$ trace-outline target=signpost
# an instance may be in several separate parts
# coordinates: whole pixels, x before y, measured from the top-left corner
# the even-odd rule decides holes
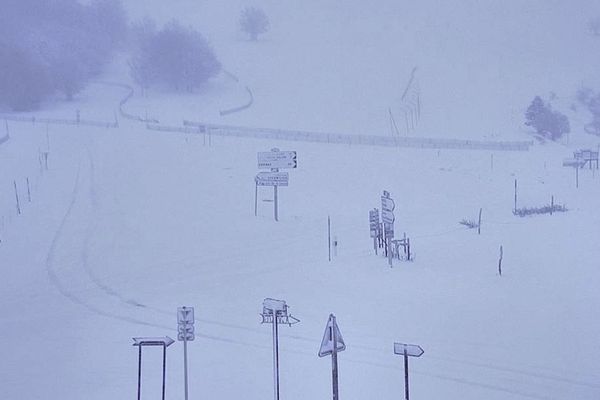
[[[194,308],[184,306],[182,307],[178,307],[177,311],[178,333],[178,340],[184,342],[184,386],[185,400],[188,400],[188,386],[187,353],[187,341],[193,341],[195,337],[194,332]]]
[[[281,151],[277,148],[273,148],[270,152],[258,152],[258,169],[270,169],[272,172],[259,172],[255,178],[255,217],[257,214],[257,200],[258,186],[273,186],[274,194],[274,219],[278,222],[278,186],[288,186],[289,178],[287,172],[279,172],[279,168],[297,168],[297,156],[296,151]]]
[[[391,241],[394,236],[394,229],[393,225],[395,221],[395,217],[393,212],[395,208],[395,203],[391,197],[389,191],[383,191],[383,195],[381,197],[382,219],[384,224],[385,242],[386,249],[386,253],[388,257],[389,266],[392,267],[392,252]]]
[[[368,212],[370,213],[369,214],[370,232],[370,237],[373,238],[374,248],[375,253],[377,256],[377,241],[379,234],[379,210],[376,208]]]
[[[405,400],[409,400],[409,391],[408,368],[408,357],[419,357],[425,352],[419,345],[399,343],[394,343],[394,354],[403,355],[404,359],[405,381]]]
[[[166,348],[175,342],[168,336],[163,337],[133,337],[134,342],[133,346],[138,346],[138,384],[137,399],[141,400],[142,356],[142,348],[145,346],[163,346],[162,380],[162,400],[165,400],[166,378]]]
[[[279,362],[278,339],[278,324],[286,324],[290,326],[300,321],[288,313],[288,307],[285,301],[267,298],[263,301],[262,323],[272,323],[273,341],[273,363],[274,385],[274,400],[279,400]]]
[[[339,400],[338,379],[338,368],[337,353],[346,349],[346,347],[338,326],[336,322],[336,317],[332,314],[330,314],[325,330],[324,334],[318,354],[319,357],[323,357],[329,355],[332,357],[332,384],[333,400]]]

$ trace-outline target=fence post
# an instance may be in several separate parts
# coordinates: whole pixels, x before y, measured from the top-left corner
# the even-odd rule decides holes
[[[14,179],[13,184],[14,182],[14,188],[15,192],[16,202],[17,214],[19,215],[21,214],[21,210],[20,205],[18,193],[16,181]]]

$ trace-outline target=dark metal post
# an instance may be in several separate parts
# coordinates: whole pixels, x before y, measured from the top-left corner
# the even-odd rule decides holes
[[[409,388],[408,369],[408,359],[407,350],[405,346],[404,351],[404,359],[405,379],[405,400],[409,400]]]
[[[257,198],[258,184],[255,177],[255,197],[254,208],[255,216],[257,216]]]
[[[188,400],[188,379],[187,358],[187,329],[184,329],[184,341],[183,339],[184,345],[184,383],[185,389],[184,393],[185,397],[184,396],[185,400]],[[187,328],[187,324],[183,325]]]
[[[163,363],[162,370],[163,368],[162,385],[162,400],[165,400],[166,379],[166,349],[167,345],[163,344]]]
[[[328,216],[328,260],[331,261],[331,227],[330,216]]]
[[[480,234],[481,230],[481,219],[482,213],[482,209],[481,207],[479,211],[478,224],[478,234]]]
[[[278,338],[277,310],[273,310],[273,352],[274,374],[274,400],[279,400],[279,375]]]
[[[278,188],[275,184],[274,189],[274,215],[275,221],[278,221]]]
[[[17,214],[19,215],[21,214],[21,210],[19,201],[18,192],[17,188],[16,181],[13,181],[14,185],[15,194],[16,198],[16,202]]]
[[[31,202],[31,194],[29,178],[28,177],[26,178],[27,188],[28,198],[28,202]]]
[[[517,179],[515,179],[514,184],[514,211],[516,214],[517,208]]]
[[[141,398],[141,383],[142,363],[142,346],[139,346],[138,363],[138,393],[137,400],[140,400]]]
[[[333,400],[339,400],[338,383],[338,372],[337,349],[337,338],[334,329],[335,325],[336,327],[335,316],[332,317],[333,321],[332,325],[330,328],[330,337],[332,341],[333,345],[332,354],[332,382],[333,396]]]

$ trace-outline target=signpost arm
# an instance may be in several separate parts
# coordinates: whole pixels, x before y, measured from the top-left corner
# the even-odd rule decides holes
[[[409,389],[408,370],[408,356],[406,346],[404,348],[404,360],[405,380],[405,400],[409,400]]]

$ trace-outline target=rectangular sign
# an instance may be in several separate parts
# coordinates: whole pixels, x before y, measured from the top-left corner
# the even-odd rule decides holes
[[[407,356],[416,357],[420,357],[423,353],[424,355],[424,350],[418,345],[398,343],[394,343],[394,353],[398,355],[404,355],[405,351]]]
[[[392,198],[384,197],[382,195],[381,199],[382,209],[384,211],[393,211],[395,208],[395,204]]]
[[[272,151],[268,152],[258,152],[258,168],[268,168],[272,169],[283,168],[297,168],[297,156],[296,151]]]
[[[192,307],[178,307],[177,312],[177,320],[178,324],[194,324],[194,308]]]
[[[382,212],[382,219],[384,223],[389,224],[393,224],[395,220],[395,217],[392,211],[384,210]]]
[[[256,180],[257,185],[262,186],[288,186],[289,180],[289,174],[286,172],[261,172],[256,175],[255,181]]]

